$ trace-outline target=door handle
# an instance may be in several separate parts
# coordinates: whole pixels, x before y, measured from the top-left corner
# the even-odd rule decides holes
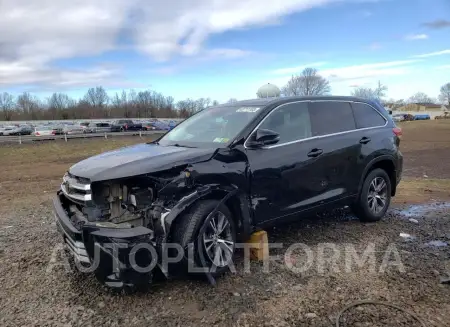
[[[367,137],[364,137],[360,139],[359,143],[364,144],[366,144],[370,142],[371,140],[371,139]]]
[[[322,154],[324,150],[315,148],[313,149],[307,154],[309,158],[310,157],[316,157]]]

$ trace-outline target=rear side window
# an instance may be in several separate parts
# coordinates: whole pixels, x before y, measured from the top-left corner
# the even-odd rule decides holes
[[[363,103],[352,103],[353,110],[357,128],[364,128],[384,126],[386,122],[385,120],[375,109],[368,105]]]
[[[264,121],[259,128],[262,129],[270,129],[280,134],[280,141],[276,144],[280,144],[295,141],[311,137],[311,127],[307,102],[300,102],[296,103],[291,103],[280,107],[274,110]]]
[[[352,110],[350,103],[342,102],[325,101],[323,102],[313,102],[309,103],[312,131],[313,136],[320,136],[354,130],[356,126]]]

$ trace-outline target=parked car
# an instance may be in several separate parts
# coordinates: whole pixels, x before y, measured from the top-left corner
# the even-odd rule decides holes
[[[430,120],[430,115],[428,114],[418,114],[414,115],[414,120]]]
[[[157,129],[154,124],[154,122],[150,121],[148,122],[142,122],[142,129],[143,131],[147,131],[156,130]]]
[[[170,120],[168,123],[169,128],[172,129],[177,125],[177,122],[173,120]]]
[[[152,143],[141,144],[104,153],[84,160],[70,167],[54,200],[54,209],[57,219],[57,226],[68,249],[76,261],[86,265],[96,261],[95,274],[100,281],[112,287],[128,287],[150,283],[152,276],[152,267],[166,267],[161,271],[168,277],[183,271],[193,273],[188,266],[203,267],[210,277],[216,277],[227,271],[234,257],[237,242],[245,242],[257,229],[297,220],[317,212],[348,205],[362,222],[376,222],[385,215],[402,175],[403,157],[399,149],[401,132],[381,105],[360,98],[334,97],[297,97],[251,100],[221,105],[198,112]],[[167,245],[176,245],[180,255],[169,251],[169,256],[176,264],[167,264]],[[113,271],[112,262],[120,262]],[[138,266],[151,268],[137,270]],[[115,243],[117,251],[111,250]]]
[[[93,122],[89,124],[84,131],[86,133],[100,133],[111,132],[112,128],[111,124],[106,122]]]
[[[44,126],[37,126],[35,127],[33,132],[32,133],[33,136],[51,136],[56,135],[56,132],[53,127],[42,125]]]
[[[393,121],[396,122],[400,122],[405,120],[405,115],[403,114],[396,114],[392,116]]]
[[[12,131],[17,127],[12,125],[10,126],[4,126],[0,128],[0,136],[4,136],[3,135],[7,136],[7,135],[9,136],[11,131]]]
[[[135,131],[139,131],[142,130],[142,124],[140,123],[135,123],[131,120],[127,120],[123,119],[124,120],[117,120],[112,123],[111,130],[113,132]]]
[[[57,135],[63,135],[64,133],[64,125],[58,125],[54,126],[50,125],[49,127],[51,128],[54,133],[52,134]]]
[[[167,131],[171,129],[169,125],[163,122],[164,121],[154,120],[156,121],[149,122],[154,128],[156,130],[167,130]]]
[[[63,126],[63,133],[66,134],[70,135],[71,134],[81,134],[85,133],[86,127],[86,126],[81,125],[77,124],[69,125],[71,124],[67,124]]]
[[[16,125],[14,126],[8,126],[6,127],[2,130],[0,130],[1,135],[6,136],[11,136],[26,135],[30,135],[32,132],[32,127],[28,125]]]
[[[408,114],[404,114],[404,121],[413,121],[414,119],[414,115]]]

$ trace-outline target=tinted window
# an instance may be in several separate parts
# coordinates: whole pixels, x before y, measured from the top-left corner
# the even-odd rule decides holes
[[[326,101],[324,102],[312,102],[309,104],[312,129],[313,136],[318,136],[354,130],[356,127],[352,109],[349,103],[341,102]]]
[[[262,129],[269,129],[275,131],[280,134],[280,140],[278,144],[299,140],[309,137],[311,137],[311,126],[307,102],[301,102],[299,103],[294,103],[285,105],[273,111],[264,121],[259,128]]]
[[[377,111],[368,105],[363,103],[352,103],[353,110],[357,128],[366,128],[371,127],[384,126],[386,121]]]

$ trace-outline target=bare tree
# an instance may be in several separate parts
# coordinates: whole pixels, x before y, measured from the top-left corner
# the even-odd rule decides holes
[[[442,103],[447,105],[450,106],[450,83],[448,83],[442,86],[441,85],[439,99]]]
[[[0,109],[2,110],[3,114],[4,120],[8,121],[11,120],[12,115],[14,108],[14,96],[6,92],[2,92],[4,93],[0,93]]]
[[[317,69],[311,68],[305,68],[300,75],[293,75],[287,83],[282,89],[282,93],[286,96],[308,96],[325,95],[330,93],[331,89],[329,81],[318,73]]]
[[[128,91],[117,92],[110,99],[102,86],[94,88],[90,88],[82,98],[76,101],[63,93],[54,93],[43,102],[38,97],[26,92],[17,97],[16,103],[13,96],[5,92],[0,94],[0,110],[3,114],[5,120],[9,120],[16,119],[20,120],[41,119],[62,119],[117,118],[163,117],[167,118],[184,117],[188,117],[197,111],[202,110],[217,102],[213,101],[209,98],[191,99],[182,100],[175,104],[174,98],[155,91],[145,91],[137,92],[132,89]]]
[[[359,97],[370,100],[376,101],[383,102],[383,98],[386,96],[386,92],[389,88],[385,85],[383,85],[379,80],[376,88],[362,87],[355,88],[352,92],[352,96]]]
[[[47,99],[47,103],[49,111],[52,115],[52,119],[55,119],[62,115],[63,115],[62,111],[74,106],[75,106],[75,101],[68,96],[67,94],[61,93],[53,93],[52,96]]]
[[[38,115],[39,117],[39,112],[41,108],[41,104],[38,98],[34,96],[27,92],[25,92],[17,97],[17,104],[18,108],[24,116],[29,117],[32,119],[37,119]]]
[[[94,88],[89,88],[87,92],[84,97],[84,100],[91,106],[95,108],[101,108],[105,107],[108,103],[109,98],[104,88],[100,86],[98,86]]]
[[[216,106],[220,104],[219,103],[217,100],[213,100],[212,105],[212,106]]]
[[[417,92],[417,93],[410,97],[407,101],[409,103],[435,103],[435,99],[434,99],[430,97],[426,94],[422,92]]]
[[[200,111],[210,106],[211,104],[211,99],[209,98],[200,98],[195,101],[196,105],[195,111]]]

